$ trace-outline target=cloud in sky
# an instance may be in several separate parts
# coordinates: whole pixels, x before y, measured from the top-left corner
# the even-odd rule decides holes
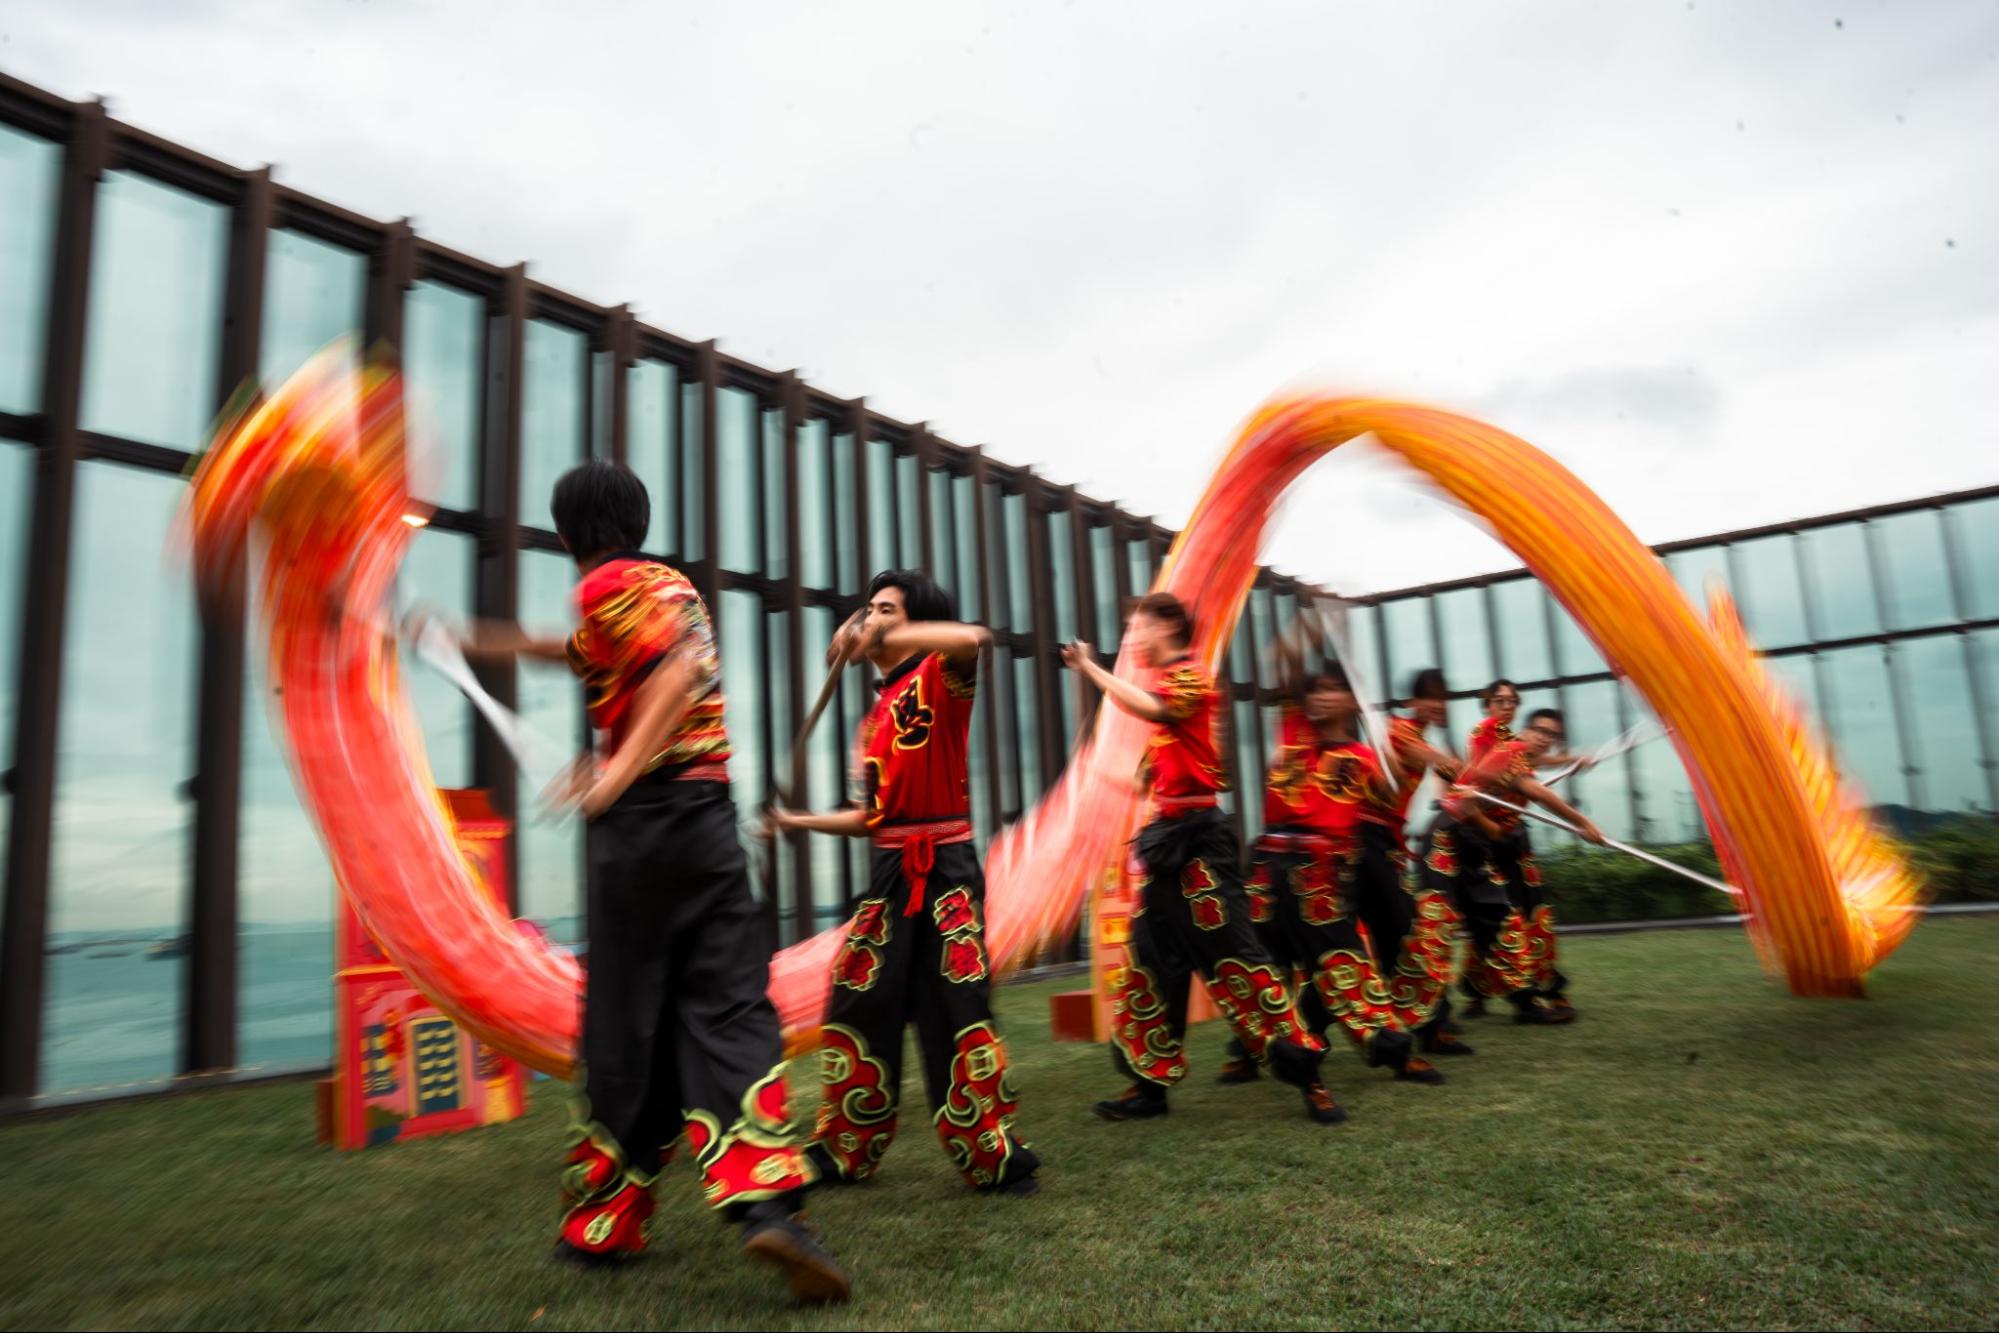
[[[1764,4],[1272,5],[610,5],[189,3],[36,5],[5,20],[0,56],[11,73],[73,96],[104,92],[125,119],[376,216],[414,215],[425,234],[601,301],[630,300],[647,320],[845,393],[1174,524],[1185,518],[1232,427],[1275,387],[1304,378],[1355,391],[1400,394],[1482,415],[1552,452],[1599,490],[1643,538],[1655,541],[1993,481],[1991,430],[1979,409],[1999,348],[1999,204],[1989,126],[1999,122],[1999,8],[1989,3]],[[1300,483],[1267,553],[1281,567],[1353,592],[1512,565],[1505,551],[1378,463],[1339,457]]]

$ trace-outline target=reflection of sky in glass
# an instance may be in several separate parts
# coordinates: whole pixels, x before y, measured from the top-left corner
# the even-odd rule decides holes
[[[917,461],[913,454],[900,454],[895,459],[896,483],[896,509],[899,540],[899,563],[905,567],[921,567],[927,564],[927,555],[923,552],[920,519],[919,481]]]
[[[527,321],[523,367],[522,434],[519,510],[523,524],[553,530],[549,507],[555,481],[584,458],[583,411],[588,361],[588,339],[583,333],[539,320]]]
[[[1629,797],[1628,756],[1617,756],[1590,770],[1567,779],[1556,790],[1562,790],[1610,836],[1628,840],[1633,832]],[[1563,692],[1568,750],[1583,753],[1613,739],[1622,731],[1618,711],[1618,685],[1610,680],[1567,687]]]
[[[0,440],[0,569],[22,570],[29,525],[35,453],[29,448]],[[19,624],[21,577],[0,577],[0,627],[8,627],[0,632],[0,756],[12,756],[20,639],[11,629]],[[11,813],[11,798],[0,792],[0,847],[6,847]]]
[[[294,232],[280,230],[269,233],[260,361],[260,376],[267,385],[281,382],[336,338],[352,337],[351,350],[358,354],[366,276],[366,259],[361,254]]]
[[[1989,799],[1976,745],[1974,707],[1964,641],[1954,634],[1901,642],[1890,649],[1910,709],[1923,808],[1940,811],[1968,811],[1986,808]]]
[[[1032,606],[1034,590],[1028,576],[1029,565],[1027,541],[1025,497],[1018,494],[1007,494],[1003,497],[1005,554],[1012,615],[1011,626],[1016,632],[1027,633],[1033,629]]]
[[[416,438],[434,451],[434,458],[412,457],[412,478],[421,493],[444,507],[467,510],[478,507],[479,433],[485,312],[481,298],[435,282],[416,283],[406,296],[403,360]]]
[[[1822,654],[1830,693],[1831,739],[1843,776],[1858,782],[1872,804],[1906,804],[1908,799],[1884,649],[1872,644]]]
[[[1032,807],[1040,798],[1043,790],[1036,719],[1037,713],[1033,658],[1023,656],[1015,658],[1013,663],[1014,701],[1020,750],[1019,754],[1023,809]]]
[[[108,171],[98,188],[88,301],[82,424],[86,429],[191,451],[205,445],[217,410],[217,373],[229,214],[224,206],[153,182],[129,171]]]
[[[1731,551],[1737,596],[1744,623],[1759,646],[1780,647],[1797,644],[1807,639],[1802,590],[1799,579],[1795,536],[1777,535],[1735,544]]]
[[[758,561],[757,472],[758,452],[758,416],[755,398],[742,390],[724,388],[717,393],[717,461],[719,494],[718,541],[723,567],[738,572],[756,572]]]
[[[1710,582],[1718,582],[1725,587],[1732,587],[1725,546],[1708,546],[1679,551],[1666,557],[1667,566],[1675,581],[1694,607],[1705,615]]]
[[[1494,635],[1500,673],[1516,681],[1542,680],[1555,674],[1547,637],[1546,595],[1541,583],[1531,578],[1521,578],[1491,585],[1493,614],[1495,618]],[[1472,680],[1453,680],[1453,688],[1481,690],[1489,682]]]
[[[184,927],[193,807],[181,790],[193,775],[196,627],[190,582],[182,565],[163,556],[184,489],[178,476],[86,462],[78,468],[72,573],[63,647],[64,688],[59,723],[51,876],[50,931],[178,933]],[[166,1075],[175,1068],[181,960],[133,958],[119,963],[124,994],[103,994],[104,967],[78,952],[50,956],[43,1076],[45,1089]]]
[[[581,914],[582,824],[572,816],[551,822],[540,818],[540,793],[528,778],[516,777],[521,914],[543,923]],[[523,659],[517,669],[519,713],[528,725],[558,746],[582,750],[584,725],[582,688],[565,668]],[[568,557],[538,550],[523,550],[518,561],[519,620],[530,633],[568,634],[575,620],[571,596],[577,568]]]
[[[1490,680],[1495,674],[1490,633],[1483,588],[1467,588],[1444,593],[1437,598],[1437,610],[1442,629],[1442,667],[1452,688],[1471,688]],[[1405,673],[1392,682],[1392,689],[1399,694],[1408,692],[1410,682]]]
[[[981,594],[980,579],[981,563],[978,557],[978,536],[976,505],[976,480],[969,476],[956,476],[951,483],[953,506],[953,538],[957,554],[957,583],[952,590],[957,597],[960,613],[969,622],[980,623],[985,613]]]
[[[894,460],[892,448],[887,441],[871,437],[867,442],[867,487],[869,499],[869,538],[863,580],[884,569],[897,565],[895,551]]]
[[[1944,552],[1942,529],[1937,512],[1924,510],[1894,515],[1871,523],[1882,566],[1885,599],[1892,629],[1912,629],[1948,623],[1955,618],[1949,565]]]
[[[674,555],[678,532],[679,479],[673,463],[672,414],[680,392],[677,369],[669,363],[644,358],[629,373],[628,462],[647,489],[650,500],[650,520],[644,548],[649,553],[665,556]]]
[[[831,438],[830,476],[833,495],[833,521],[837,568],[835,573],[841,593],[860,592],[861,559],[857,541],[857,506],[853,436],[848,433],[834,433]]]
[[[836,809],[844,803],[842,789],[842,760],[843,740],[837,717],[824,717],[808,742],[806,790],[793,798],[815,812]],[[842,839],[822,834],[808,835],[815,920],[807,926],[810,932],[831,924],[844,916],[845,895]],[[807,664],[818,663],[835,629],[833,612],[825,607],[809,606],[804,609],[805,636],[800,648]]]
[[[1800,535],[1800,553],[1806,565],[1813,597],[1813,633],[1821,639],[1837,639],[1879,633],[1880,621],[1869,563],[1866,528],[1861,524],[1851,523],[1807,531]]]
[[[1071,515],[1065,511],[1055,511],[1046,515],[1050,575],[1052,583],[1055,629],[1058,641],[1066,643],[1078,637],[1074,569],[1074,555],[1071,539]]]
[[[1999,497],[1953,507],[1948,513],[1947,519],[1958,556],[1958,568],[1964,580],[1965,613],[1969,618],[1980,619],[1999,617]]]
[[[763,526],[765,558],[761,571],[773,578],[787,578],[790,571],[788,517],[787,510],[789,489],[786,454],[789,444],[786,438],[784,413],[780,408],[762,408],[760,416],[762,472],[761,485],[764,503]]]
[[[829,455],[829,427],[823,419],[811,419],[800,423],[797,435],[801,558],[800,580],[813,588],[830,588],[834,581],[833,535],[829,530],[831,487]]]
[[[60,156],[58,145],[0,124],[0,411],[28,414],[39,405],[43,367],[43,346]]]
[[[1437,664],[1436,649],[1430,619],[1428,598],[1407,598],[1381,604],[1386,629],[1389,663],[1389,680],[1373,682],[1375,689],[1392,695],[1400,693],[1415,671]]]

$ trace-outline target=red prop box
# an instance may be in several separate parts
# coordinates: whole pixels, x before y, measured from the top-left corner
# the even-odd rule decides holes
[[[524,1112],[525,1075],[522,1067],[476,1040],[426,1000],[380,950],[341,889],[336,891],[334,1076],[319,1083],[319,1138],[345,1150],[512,1120]],[[505,910],[508,902],[506,857],[509,823],[494,811],[484,790],[441,790],[454,824],[457,841],[483,889]]]

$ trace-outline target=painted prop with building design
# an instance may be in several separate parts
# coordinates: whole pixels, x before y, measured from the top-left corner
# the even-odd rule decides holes
[[[275,705],[303,801],[318,824],[338,879],[383,952],[436,1006],[497,1051],[559,1077],[574,1071],[582,974],[576,960],[522,934],[482,889],[455,842],[429,773],[419,730],[397,676],[397,647],[383,608],[423,507],[408,494],[400,376],[335,347],[224,426],[196,473],[190,505],[197,577],[220,583],[249,555],[253,527],[263,530],[260,607]],[[1158,583],[1190,605],[1198,628],[1195,652],[1212,669],[1225,649],[1252,582],[1264,525],[1275,502],[1300,472],[1344,442],[1369,433],[1482,519],[1547,585],[1672,732],[1731,881],[1742,887],[1757,942],[1800,995],[1857,994],[1863,974],[1896,946],[1915,922],[1918,886],[1842,787],[1735,627],[1704,625],[1656,559],[1583,484],[1545,455],[1505,433],[1447,413],[1394,402],[1300,394],[1274,400],[1247,423],[1171,551]],[[1088,739],[1035,810],[995,839],[988,856],[988,949],[997,974],[1019,965],[1074,925],[1091,892],[1111,885],[1145,802],[1131,782],[1145,743],[1145,724],[1117,709],[1102,709]],[[784,949],[772,961],[771,995],[789,1032],[803,1040],[821,1021],[840,929]],[[1134,679],[1144,673],[1127,650],[1116,668]]]

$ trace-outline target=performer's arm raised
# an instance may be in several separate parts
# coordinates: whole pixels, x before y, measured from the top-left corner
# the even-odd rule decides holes
[[[1078,640],[1062,647],[1062,658],[1065,665],[1080,671],[1110,698],[1126,711],[1149,722],[1160,723],[1168,721],[1172,714],[1168,699],[1148,692],[1136,684],[1116,676],[1099,664],[1090,645]]]
[[[1514,790],[1519,796],[1537,803],[1574,826],[1587,841],[1601,845],[1603,841],[1603,834],[1592,821],[1545,785],[1530,777],[1523,776],[1515,780]]]

